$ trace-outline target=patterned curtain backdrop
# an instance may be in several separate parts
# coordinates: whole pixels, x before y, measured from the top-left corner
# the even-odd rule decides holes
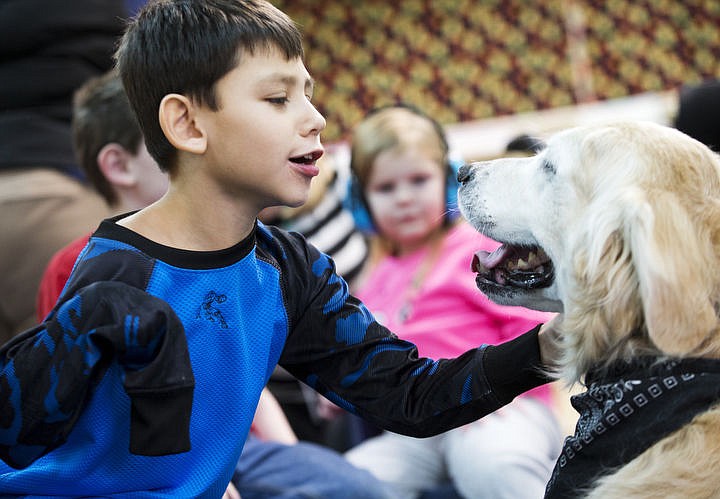
[[[346,139],[348,133],[370,108],[401,100],[411,103],[431,114],[443,124],[449,124],[627,96],[648,91],[661,91],[720,75],[720,0],[325,0],[271,0],[300,24],[305,36],[306,64],[317,82],[315,102],[329,120],[323,137],[329,142]]]

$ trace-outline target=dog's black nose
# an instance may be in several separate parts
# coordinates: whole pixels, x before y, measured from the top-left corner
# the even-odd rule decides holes
[[[470,165],[465,164],[459,168],[457,176],[457,181],[462,184],[471,180],[473,175],[473,171]]]

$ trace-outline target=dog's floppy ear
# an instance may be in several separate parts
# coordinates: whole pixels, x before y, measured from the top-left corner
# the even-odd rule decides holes
[[[716,257],[706,230],[698,225],[675,194],[667,191],[655,191],[643,192],[639,189],[629,189],[623,194],[624,228],[624,239],[629,248],[638,283],[646,327],[650,338],[659,349],[668,354],[687,354],[700,347],[717,326],[718,320],[713,302]]]

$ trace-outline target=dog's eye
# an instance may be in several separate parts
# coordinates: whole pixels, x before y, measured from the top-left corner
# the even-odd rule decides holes
[[[547,173],[554,174],[556,173],[556,169],[555,164],[550,161],[546,158],[542,159],[541,167],[543,171]]]

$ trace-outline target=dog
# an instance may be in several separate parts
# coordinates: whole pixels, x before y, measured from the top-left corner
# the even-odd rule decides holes
[[[552,323],[558,356],[556,376],[571,385],[580,381],[587,389],[570,400],[580,414],[574,435],[568,437],[546,490],[546,498],[720,498],[720,157],[704,145],[673,128],[646,122],[619,122],[576,127],[552,135],[543,151],[530,158],[504,158],[465,165],[458,172],[460,212],[478,231],[503,244],[494,253],[478,252],[472,259],[479,289],[495,302],[560,313]]]

